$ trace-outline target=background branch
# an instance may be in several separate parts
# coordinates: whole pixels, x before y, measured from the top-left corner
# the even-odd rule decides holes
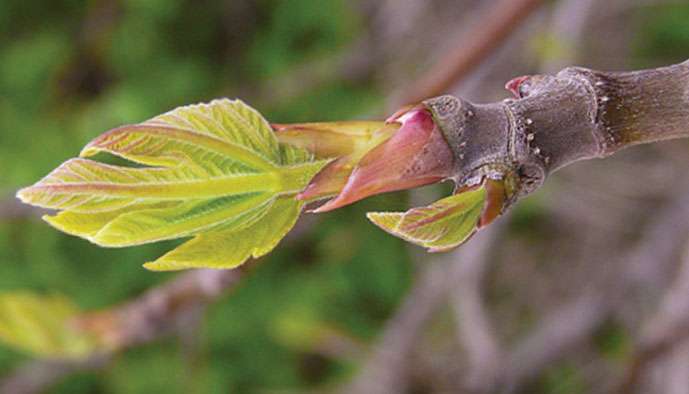
[[[402,285],[409,275],[406,258],[378,263],[380,255],[396,254],[395,247],[361,240],[371,235],[344,219],[358,207],[339,216],[306,216],[299,226],[311,227],[316,220],[341,221],[292,247],[298,263],[271,261],[232,302],[212,308],[214,325],[203,337],[214,345],[201,351],[202,365],[191,379],[231,390],[276,391],[281,384],[302,392],[340,384],[342,373],[331,364],[360,365],[363,372],[342,390],[437,392],[555,392],[571,380],[591,394],[609,394],[632,375],[638,392],[681,394],[687,371],[687,339],[673,323],[649,335],[653,320],[665,321],[666,288],[678,289],[678,251],[687,240],[686,188],[682,187],[687,165],[685,143],[660,144],[631,149],[603,161],[587,161],[563,170],[531,198],[519,204],[485,254],[474,245],[483,233],[452,255],[420,260],[412,289],[369,349],[362,345],[401,298]],[[223,3],[221,12],[208,3],[208,16],[221,15],[217,30],[213,18],[203,17],[203,34],[195,35],[191,52],[188,38],[169,31],[168,26],[194,26],[202,13],[190,12],[191,3],[159,12],[98,0],[84,12],[84,27],[105,17],[104,28],[84,47],[82,27],[62,36],[59,29],[81,19],[79,9],[53,24],[42,12],[31,16],[51,28],[47,44],[40,29],[21,30],[11,5],[4,68],[1,129],[8,134],[2,149],[9,189],[26,182],[98,129],[149,115],[183,102],[224,95],[243,98],[282,120],[316,120],[373,117],[376,96],[425,98],[448,91],[484,103],[505,98],[504,82],[517,75],[556,71],[568,65],[585,64],[597,69],[625,69],[637,64],[665,65],[689,57],[680,21],[688,6],[679,1],[627,1],[559,0],[519,9],[517,1],[440,0],[415,2],[364,0],[353,5],[355,17],[318,18],[321,9],[265,5],[243,2]],[[103,335],[114,350],[79,362],[34,360],[10,372],[0,389],[11,394],[41,391],[73,372],[99,370],[67,380],[60,388],[99,379],[97,390],[142,375],[140,364],[171,350],[151,346],[120,353],[168,335],[180,335],[183,368],[190,369],[199,340],[198,315],[238,283],[231,279],[218,294],[198,289],[196,273],[184,274],[129,301],[88,315],[82,323]],[[138,292],[149,283],[136,266],[123,269],[118,260],[136,259],[131,253],[152,253],[151,249],[103,252],[114,260],[96,269],[90,248],[53,233],[36,219],[42,213],[9,199],[1,203],[3,278],[8,286],[59,289],[97,305]],[[283,305],[293,307],[345,335],[297,345],[286,343],[275,320],[283,321]],[[165,383],[146,380],[147,387],[188,387],[174,367],[166,368]],[[621,337],[633,340],[634,366],[627,365],[626,345],[599,344]],[[122,45],[131,30],[141,35],[143,45]],[[57,97],[29,85],[32,80],[59,91]],[[72,60],[52,72],[46,58]],[[344,306],[356,311],[356,320],[340,319]],[[124,48],[133,50],[122,64],[112,62]],[[161,20],[138,32],[136,20]],[[262,371],[265,350],[279,352]],[[234,375],[215,372],[232,362]],[[57,44],[80,41],[59,54]],[[416,85],[408,79],[419,70],[425,71]],[[607,108],[626,107],[627,103],[610,100]],[[651,109],[663,93],[648,95]],[[174,37],[161,46],[152,37]],[[688,297],[677,290],[673,296],[677,303]],[[437,93],[412,92],[407,89],[437,89]],[[221,314],[231,309],[233,318],[222,319]],[[127,359],[135,363],[112,363],[111,359]],[[401,96],[387,93],[402,86]],[[4,367],[16,361],[3,356]],[[21,56],[23,46],[36,49]],[[386,198],[363,204],[385,204]],[[269,284],[257,295],[257,284]],[[434,57],[439,63],[424,68]]]
[[[439,60],[404,93],[398,103],[403,104],[416,103],[428,98],[445,93],[456,83],[474,69],[504,41],[540,4],[542,0],[501,0],[488,6],[485,11],[474,21],[475,25],[460,31],[455,38],[448,40],[453,45],[448,49],[448,53]]]
[[[544,318],[536,327],[531,330],[531,334],[516,344],[507,359],[503,382],[506,392],[514,392],[526,382],[538,375],[543,369],[566,356],[570,351],[588,340],[595,329],[608,317],[628,302],[630,295],[646,292],[654,288],[663,287],[665,283],[655,280],[659,277],[654,275],[639,277],[627,273],[630,267],[646,266],[651,262],[659,270],[666,269],[674,263],[679,249],[684,245],[689,229],[689,201],[683,197],[689,192],[689,187],[678,188],[675,200],[668,203],[647,227],[644,237],[627,253],[613,262],[601,260],[600,264],[606,264],[606,274],[598,281],[593,281],[575,301],[561,307]],[[662,342],[651,341],[656,344],[663,343],[668,338],[664,332]],[[637,367],[633,367],[628,376],[636,374]],[[682,300],[687,301],[684,294]],[[659,349],[655,345],[651,349]],[[633,386],[625,386],[626,390]]]
[[[169,282],[149,290],[140,296],[123,304],[107,308],[102,311],[89,313],[79,318],[79,323],[86,331],[95,334],[106,350],[77,361],[63,360],[37,360],[20,367],[0,380],[0,392],[11,394],[28,394],[40,392],[54,384],[62,378],[77,371],[98,369],[104,367],[112,354],[128,348],[150,342],[172,332],[176,329],[175,321],[184,318],[188,312],[195,313],[199,307],[215,300],[238,283],[245,271],[243,268],[233,270],[194,270],[179,275]]]
[[[489,267],[491,247],[497,243],[497,238],[502,229],[500,226],[489,229],[472,241],[473,247],[468,247],[461,253],[456,253],[454,264],[455,274],[452,278],[452,284],[449,292],[450,300],[457,322],[457,338],[466,353],[467,365],[464,380],[465,389],[470,393],[488,393],[498,380],[503,360],[503,351],[483,297],[484,278]]]

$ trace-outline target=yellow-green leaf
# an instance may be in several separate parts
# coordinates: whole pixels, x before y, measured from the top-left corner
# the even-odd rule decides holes
[[[454,195],[440,200],[428,206],[415,208],[405,212],[371,212],[366,215],[372,222],[382,229],[409,242],[428,248],[431,252],[444,251],[458,246],[470,237],[475,231],[486,200],[486,192],[483,186],[479,188]]]
[[[17,196],[26,203],[61,211],[44,219],[61,231],[82,237],[102,246],[121,247],[183,237],[197,236],[182,247],[184,251],[204,239],[201,234],[224,234],[224,244],[194,255],[194,263],[187,266],[203,267],[207,258],[209,266],[236,266],[268,245],[272,248],[286,231],[278,237],[258,238],[242,262],[233,253],[231,261],[221,265],[213,254],[219,248],[236,249],[231,234],[241,237],[237,242],[246,243],[246,235],[237,231],[249,225],[258,235],[267,226],[275,226],[272,215],[292,224],[300,214],[301,206],[294,198],[329,161],[315,159],[314,154],[302,148],[280,142],[266,120],[256,111],[240,101],[223,99],[204,104],[181,107],[140,124],[120,127],[105,133],[86,145],[78,158],[68,160],[34,185],[19,191]],[[99,153],[116,155],[133,163],[129,166],[105,164],[91,159]],[[299,207],[279,212],[272,207],[284,199]]]
[[[327,158],[344,156],[353,154],[360,157],[381,142],[389,138],[391,134],[398,129],[398,125],[377,121],[344,121],[340,122],[323,122],[288,124],[277,124],[273,126],[278,130],[277,137],[281,142],[306,149],[319,157]]]
[[[277,199],[262,219],[249,226],[227,228],[216,231],[205,232],[156,260],[145,264],[146,268],[157,271],[165,271],[204,267],[209,268],[233,268],[241,264],[250,257],[257,258],[270,252],[294,225],[304,204],[294,199],[284,197]]]
[[[79,308],[66,298],[58,295],[41,295],[24,292],[0,293],[0,341],[6,345],[34,356],[57,358],[79,358],[84,357],[92,353],[96,346],[96,340],[79,329],[74,320],[80,312]]]

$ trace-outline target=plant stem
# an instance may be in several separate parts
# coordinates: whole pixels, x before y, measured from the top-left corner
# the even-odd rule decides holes
[[[454,180],[460,185],[472,184],[478,177],[486,176],[512,180],[514,185],[513,200],[537,189],[551,172],[580,160],[605,157],[629,146],[689,136],[689,61],[672,66],[633,72],[605,72],[575,67],[566,68],[555,75],[540,75],[516,78],[508,86],[519,98],[496,103],[477,105],[452,96],[441,96],[425,101],[453,150],[455,162]]]

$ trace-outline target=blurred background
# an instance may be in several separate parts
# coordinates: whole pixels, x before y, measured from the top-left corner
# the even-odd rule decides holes
[[[689,340],[684,339],[689,315],[689,263],[686,255],[689,227],[689,145],[681,140],[630,149],[608,159],[575,164],[551,177],[544,188],[518,204],[504,219],[453,253],[432,256],[376,229],[364,216],[370,210],[400,210],[425,203],[449,191],[447,185],[375,197],[333,213],[306,217],[272,254],[258,262],[229,293],[170,322],[170,331],[95,362],[69,366],[44,360],[10,346],[0,346],[0,386],[8,392],[92,393],[292,393],[315,392],[407,393],[689,393]],[[667,0],[556,0],[549,1],[407,0],[195,0],[1,0],[0,13],[0,291],[63,295],[85,310],[104,310],[131,300],[180,274],[150,273],[140,266],[170,249],[170,242],[123,249],[104,249],[56,231],[40,220],[41,213],[14,200],[15,191],[38,180],[100,133],[118,125],[139,122],[178,106],[223,97],[241,97],[275,123],[381,118],[414,93],[416,83],[466,50],[475,58],[444,90],[481,103],[508,98],[503,83],[518,75],[556,71],[569,64],[607,70],[627,70],[675,63],[689,59],[689,2]],[[505,34],[477,56],[473,47],[509,5],[520,10]],[[46,383],[31,386],[25,376]]]

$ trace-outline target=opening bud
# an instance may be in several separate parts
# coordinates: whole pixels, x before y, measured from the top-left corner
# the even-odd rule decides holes
[[[388,120],[389,124],[399,124],[399,129],[390,138],[365,154],[355,166],[341,192],[334,198],[319,208],[314,212],[325,212],[344,206],[376,194],[412,188],[438,182],[449,177],[454,167],[453,153],[440,130],[435,123],[429,110],[424,105],[418,105],[404,112],[396,114]]]

